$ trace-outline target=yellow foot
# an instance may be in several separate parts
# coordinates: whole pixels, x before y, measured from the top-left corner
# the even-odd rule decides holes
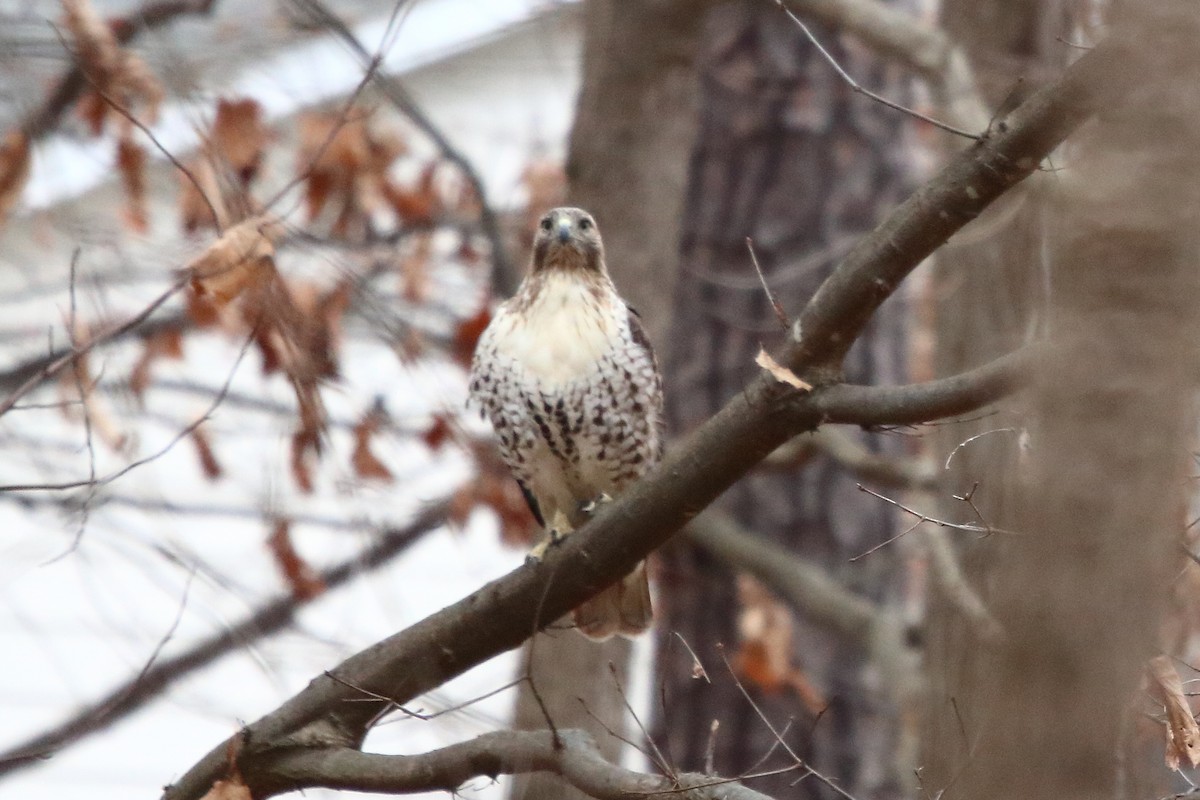
[[[561,512],[556,512],[545,532],[544,538],[535,545],[526,557],[526,563],[531,564],[540,562],[549,548],[561,542],[572,529],[569,522]]]
[[[613,498],[606,493],[602,493],[594,499],[580,505],[580,511],[589,516],[591,516],[598,512],[603,505],[613,502]]]

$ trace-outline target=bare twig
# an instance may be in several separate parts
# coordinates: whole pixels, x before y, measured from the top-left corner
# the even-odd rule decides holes
[[[784,0],[775,0],[776,3],[803,32],[808,39],[848,86],[855,92],[863,95],[883,105],[930,124],[940,129],[971,140],[979,140],[983,136],[974,134],[957,127],[933,118],[890,100],[874,92],[863,87],[844,70],[833,56],[826,50],[804,22],[785,5]]]

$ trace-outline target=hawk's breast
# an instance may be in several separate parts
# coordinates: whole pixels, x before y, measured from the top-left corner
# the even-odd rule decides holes
[[[507,310],[498,318],[491,344],[497,355],[519,364],[527,377],[543,391],[554,392],[589,375],[616,344],[618,333],[614,305],[607,296],[597,293],[593,286],[568,275],[553,275],[547,277],[534,296],[524,304]]]

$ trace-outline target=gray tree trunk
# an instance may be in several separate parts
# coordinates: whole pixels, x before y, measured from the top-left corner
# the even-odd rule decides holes
[[[753,360],[761,344],[778,344],[780,329],[753,269],[745,243],[750,236],[771,287],[793,314],[813,292],[849,240],[869,228],[905,191],[904,118],[853,95],[773,3],[743,2],[718,7],[707,19],[702,68],[701,129],[692,155],[675,310],[666,358],[669,420],[674,432],[681,435],[719,408],[759,370]],[[721,775],[739,775],[752,767],[774,744],[774,736],[743,698],[723,664],[718,645],[736,649],[738,604],[731,570],[680,541],[665,553],[657,680],[663,685],[654,730],[667,756],[683,769],[703,769],[713,720],[721,725],[713,742],[713,767]],[[797,472],[753,475],[733,487],[719,503],[745,526],[820,564],[861,594],[882,602],[895,591],[894,564],[885,556],[850,565],[846,561],[892,534],[892,517],[882,504],[856,491],[855,479],[825,458],[815,458]],[[786,739],[797,752],[841,780],[841,785],[860,799],[896,795],[896,775],[890,768],[893,724],[857,653],[801,621],[794,639],[795,659],[830,704],[818,722],[793,693],[772,694],[747,686],[778,730],[792,720]],[[905,377],[905,331],[898,303],[888,303],[846,364],[851,381],[888,383]],[[859,48],[851,50],[835,35],[821,31],[824,41],[862,83],[889,92],[895,88],[891,73]],[[812,780],[793,787],[796,773],[752,781],[754,787],[779,798],[823,795]],[[898,438],[864,433],[862,439],[872,449],[897,449]],[[699,655],[713,683],[693,679],[693,660],[680,637]],[[779,752],[763,769],[786,761]]]

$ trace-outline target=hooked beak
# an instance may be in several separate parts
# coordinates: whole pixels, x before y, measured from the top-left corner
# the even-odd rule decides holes
[[[559,242],[563,244],[567,243],[571,237],[571,223],[569,219],[565,218],[558,219],[557,237]]]

